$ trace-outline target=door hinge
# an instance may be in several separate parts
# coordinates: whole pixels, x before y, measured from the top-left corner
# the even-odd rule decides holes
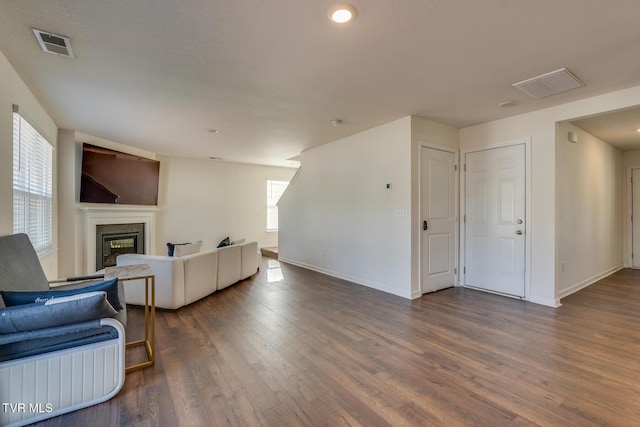
[[[466,162],[463,166],[463,169],[466,173],[466,168],[467,170],[466,166]]]
[[[463,222],[466,223],[466,214],[464,214],[463,217]]]
[[[457,165],[454,165],[454,171],[457,171]]]
[[[454,268],[454,275],[457,274],[457,268]]]
[[[463,267],[463,274],[466,274],[466,267],[467,266]]]

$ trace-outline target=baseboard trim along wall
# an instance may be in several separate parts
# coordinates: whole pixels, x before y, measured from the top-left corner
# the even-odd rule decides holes
[[[525,299],[528,303],[529,302],[550,307],[555,308],[561,307],[560,298],[549,298],[541,297],[529,296]]]
[[[624,267],[621,263],[620,265],[613,267],[602,272],[576,284],[564,290],[558,291],[558,299],[561,299],[578,291],[585,288],[594,283],[624,268]]]
[[[343,274],[330,270],[311,265],[286,258],[279,257],[278,261],[281,261],[293,265],[314,271],[351,282],[363,286],[371,288],[408,299],[416,299],[411,292],[403,292],[380,283],[370,281],[360,278]]]

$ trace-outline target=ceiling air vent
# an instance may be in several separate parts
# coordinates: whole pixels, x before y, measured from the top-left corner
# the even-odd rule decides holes
[[[35,35],[43,51],[54,54],[70,58],[75,58],[71,47],[69,38],[64,36],[57,35],[36,29],[33,29]]]
[[[568,70],[563,68],[558,70],[516,83],[512,85],[514,87],[535,98],[541,98],[560,93],[584,86],[584,84]]]

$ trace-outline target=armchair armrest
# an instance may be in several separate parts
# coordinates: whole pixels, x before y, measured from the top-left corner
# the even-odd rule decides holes
[[[92,280],[104,278],[104,273],[100,274],[98,274],[83,276],[72,277],[55,279],[53,280],[49,280],[48,283],[51,284],[56,283],[75,282],[87,280]]]

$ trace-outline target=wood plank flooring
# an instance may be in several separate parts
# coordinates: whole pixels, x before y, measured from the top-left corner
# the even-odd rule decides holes
[[[453,288],[410,301],[280,262],[283,281],[268,281],[275,271],[268,272],[267,259],[256,276],[176,311],[157,312],[157,366],[128,374],[123,390],[109,402],[39,423],[44,426],[120,425],[125,426],[463,426],[640,426],[640,271],[623,270],[563,300],[561,308],[555,309],[462,288]],[[128,335],[134,339],[143,311],[132,307],[129,311]]]

